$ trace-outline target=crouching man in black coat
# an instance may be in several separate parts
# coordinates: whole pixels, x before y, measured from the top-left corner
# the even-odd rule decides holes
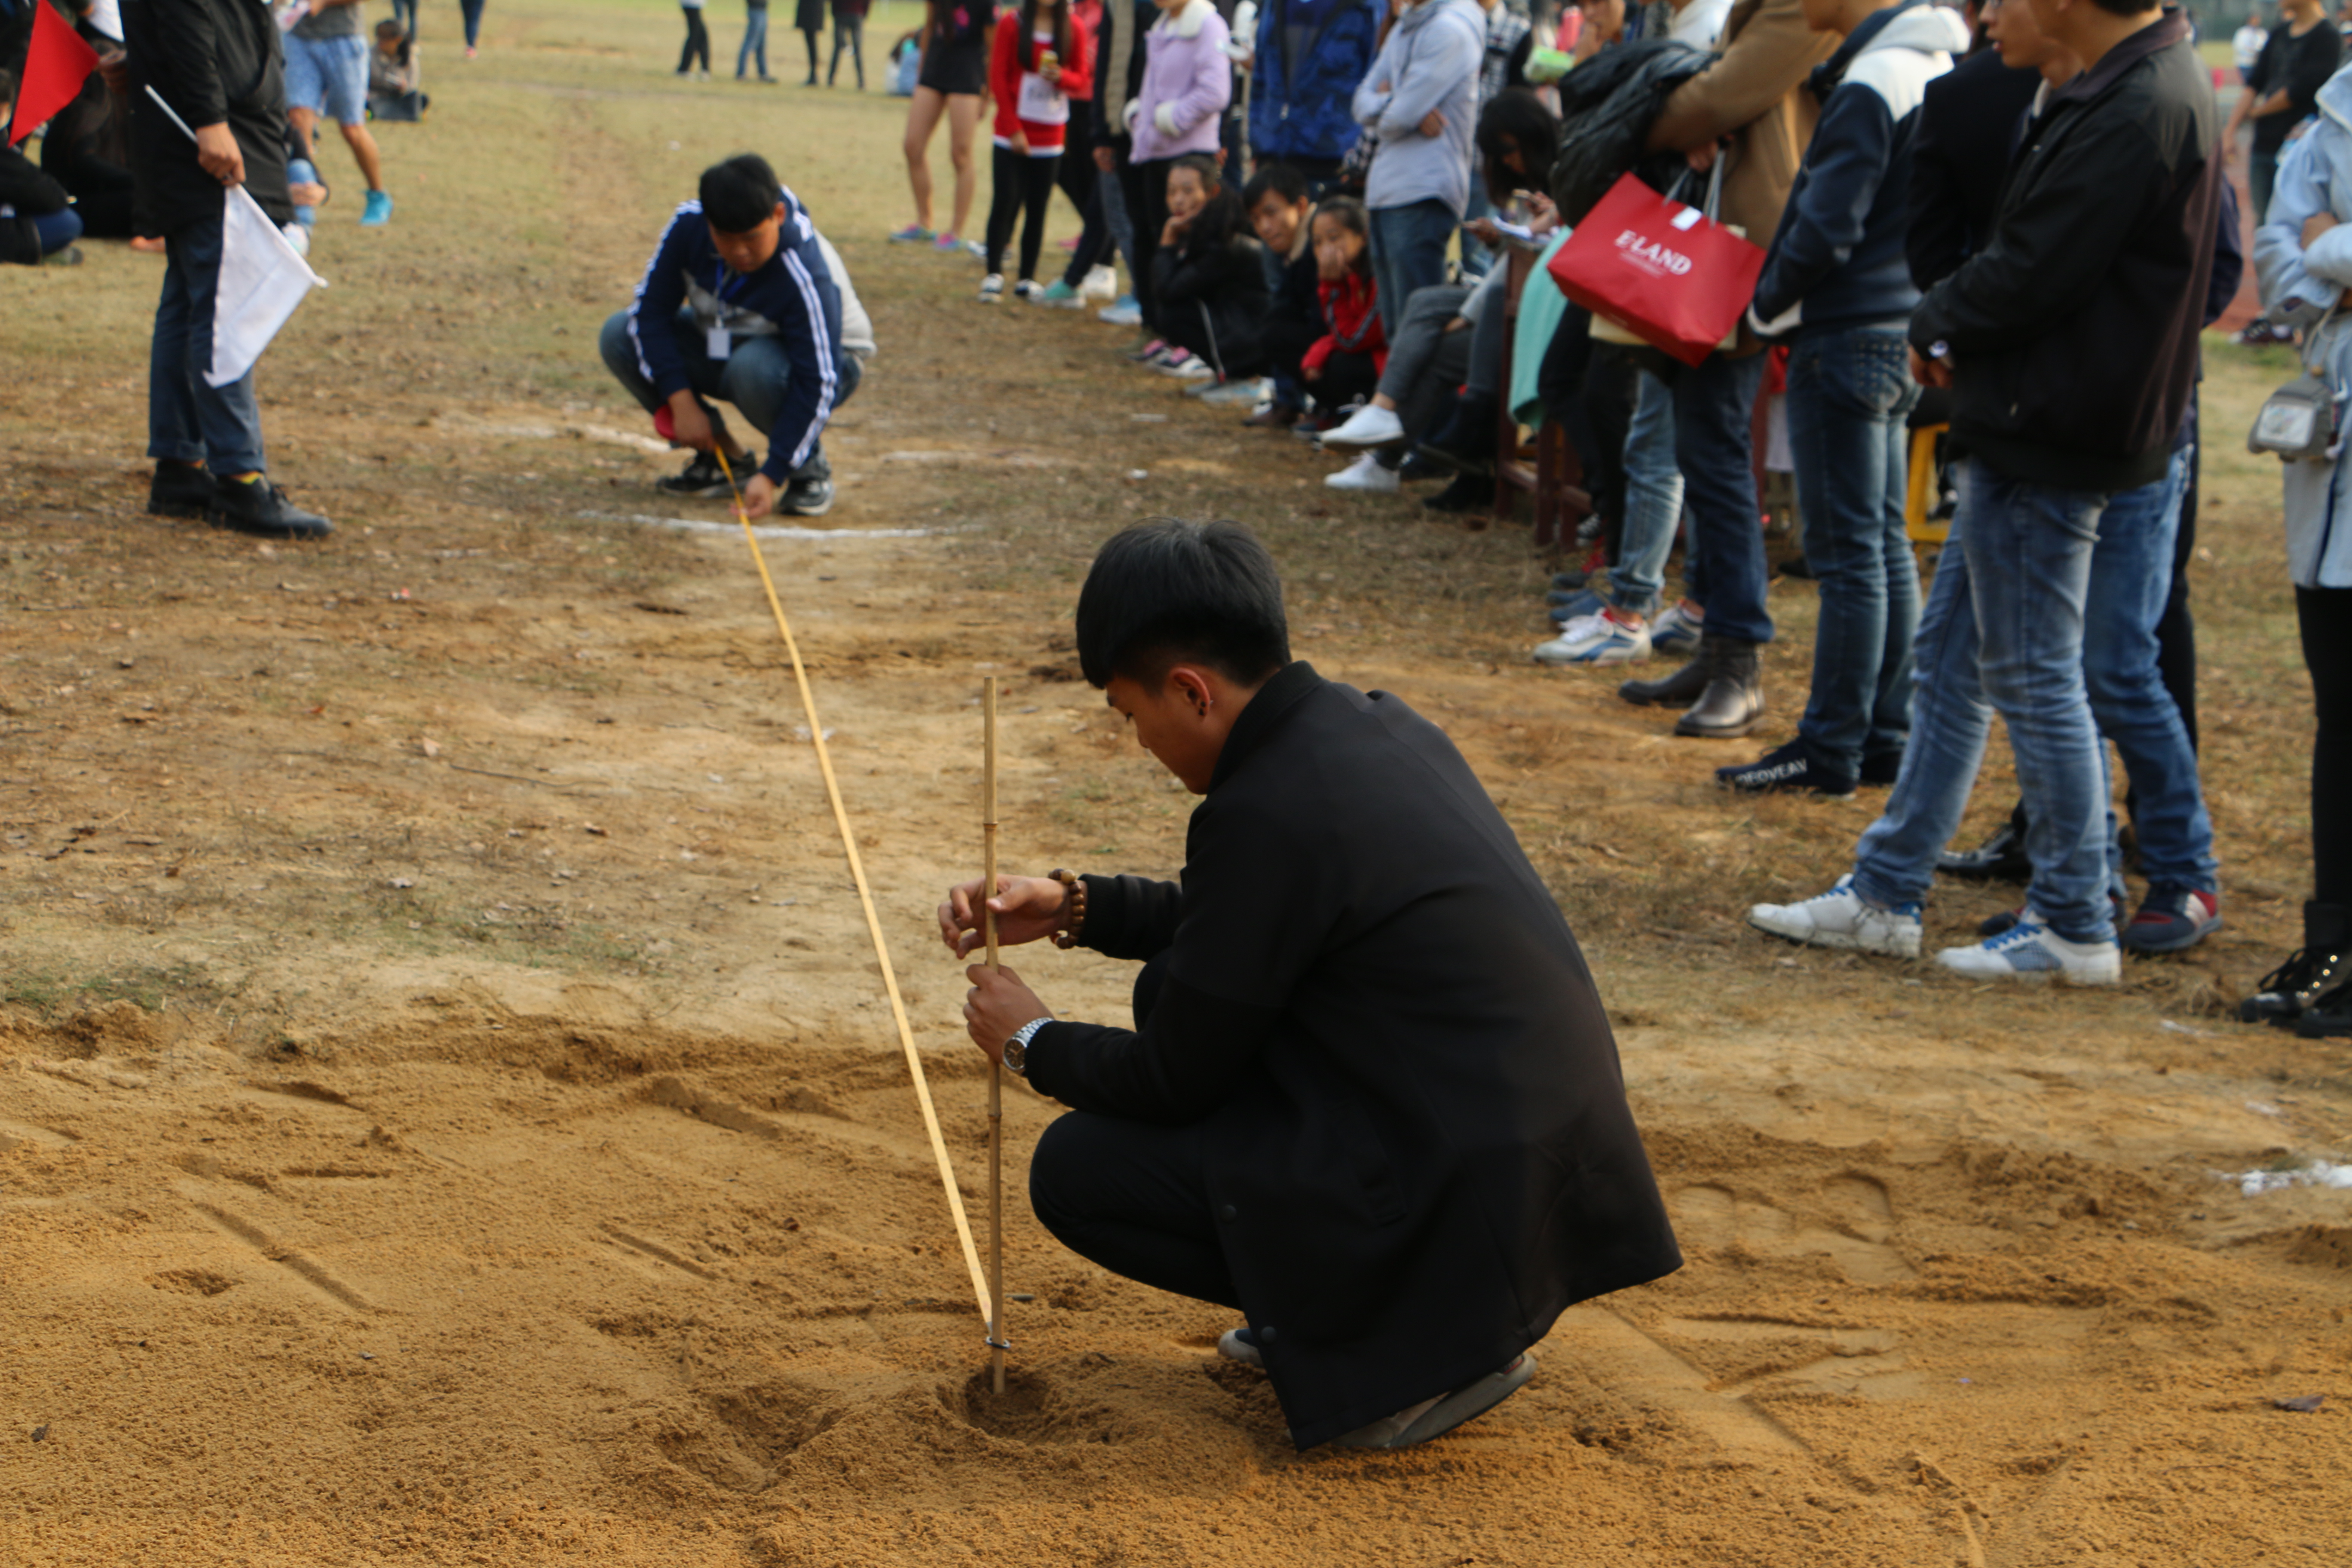
[[[1118,1274],[1244,1313],[1220,1350],[1268,1373],[1298,1446],[1408,1447],[1489,1410],[1533,1375],[1530,1349],[1570,1304],[1673,1272],[1681,1259],[1625,1096],[1612,1037],[1592,979],[1561,913],[1475,776],[1443,732],[1394,697],[1329,682],[1289,656],[1279,581],[1265,549],[1241,525],[1160,521],[1121,532],[1097,556],[1080,597],[1076,626],[1083,672],[1134,725],[1139,742],[1197,795],[1181,885],[1126,877],[1001,878],[994,908],[1003,943],[1043,938],[1145,962],[1135,988],[1135,1030],[1057,1020],[1016,973],[974,966],[965,1016],[976,1044],[1073,1111],[1050,1126],[1034,1155],[1030,1191],[1036,1215],[1066,1246]],[[961,957],[979,945],[978,881],[955,889],[939,912],[944,939]]]

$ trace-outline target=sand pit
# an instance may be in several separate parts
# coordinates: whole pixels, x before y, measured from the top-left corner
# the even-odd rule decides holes
[[[382,133],[400,214],[382,234],[324,228],[313,260],[329,279],[267,363],[262,394],[279,478],[345,525],[327,549],[299,552],[145,518],[139,445],[152,259],[98,247],[86,268],[2,277],[0,633],[0,1563],[37,1565],[1332,1565],[2338,1568],[2352,1556],[2352,1192],[2309,1179],[2352,1160],[2352,1050],[2228,1023],[2225,1007],[2289,948],[2305,874],[2307,704],[2285,607],[2273,468],[2215,455],[2199,574],[2206,743],[2231,923],[2217,941],[2108,994],[1990,991],[1917,967],[1779,947],[1739,926],[1747,903],[1819,890],[1876,802],[1732,801],[1706,782],[1727,750],[1675,742],[1595,681],[1528,665],[1542,561],[1519,530],[1433,527],[1399,501],[1328,497],[1317,463],[1115,363],[1121,337],[1072,313],[977,308],[964,264],[883,245],[898,210],[895,103],[672,81],[675,14],[656,5],[502,3],[471,76],[438,55],[434,121]],[[1239,515],[1265,532],[1288,574],[1297,650],[1339,679],[1395,690],[1447,727],[1506,809],[1591,953],[1689,1263],[1677,1276],[1568,1313],[1527,1391],[1453,1437],[1399,1456],[1293,1452],[1265,1385],[1213,1353],[1227,1315],[1099,1275],[1009,1205],[1010,1388],[988,1394],[982,1331],[780,647],[723,508],[654,499],[661,457],[585,350],[692,171],[743,139],[772,152],[858,271],[885,352],[827,442],[844,485],[835,515],[765,545],[807,656],[968,1205],[982,1208],[986,1086],[956,1018],[962,981],[926,931],[940,889],[977,870],[980,678],[1004,679],[1006,866],[1174,872],[1188,806],[1071,668],[1066,615],[1093,543],[1150,511]],[[1027,949],[1012,959],[1064,1012],[1123,1018],[1123,965]],[[1811,589],[1777,584],[1768,679],[1785,727],[1810,654]],[[2275,374],[2216,345],[2210,417],[2236,428]],[[1939,889],[1930,940],[1958,941],[2013,889]],[[1020,1088],[1006,1095],[1011,1170],[1055,1110]],[[1996,758],[1969,831],[2005,812],[2012,784]]]

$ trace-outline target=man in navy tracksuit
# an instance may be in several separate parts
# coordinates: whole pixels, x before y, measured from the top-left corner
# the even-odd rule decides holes
[[[1845,40],[1811,79],[1822,112],[1759,277],[1749,317],[1759,334],[1790,341],[1787,411],[1807,560],[1821,586],[1811,690],[1795,738],[1756,763],[1717,770],[1718,782],[1738,791],[1801,790],[1843,797],[1863,780],[1892,783],[1908,737],[1913,679],[1911,648],[1921,609],[1916,573],[1906,531],[1907,416],[1919,393],[1907,369],[1906,323],[1920,297],[1906,266],[1910,148],[1925,89],[1969,42],[1958,14],[1923,0],[1803,0],[1806,21],[1817,32],[1843,32]]]
[[[762,158],[741,153],[703,172],[698,198],[678,207],[628,309],[607,319],[599,346],[607,365],[648,411],[667,414],[671,438],[698,454],[681,475],[657,482],[671,495],[714,497],[729,495],[728,479],[713,452],[724,452],[751,514],[820,515],[831,508],[835,489],[819,437],[834,409],[856,388],[860,364],[842,344],[842,304],[815,225]],[[709,398],[730,402],[770,443],[764,462],[751,474],[749,451],[732,437]]]

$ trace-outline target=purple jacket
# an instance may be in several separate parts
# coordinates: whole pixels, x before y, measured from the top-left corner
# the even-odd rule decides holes
[[[1139,107],[1131,124],[1133,162],[1169,159],[1194,153],[1213,153],[1219,145],[1219,121],[1232,96],[1232,65],[1224,51],[1230,30],[1211,0],[1192,0],[1184,8],[1164,16],[1146,33],[1147,61],[1141,89],[1133,102]],[[1166,108],[1173,132],[1161,125],[1161,109]]]

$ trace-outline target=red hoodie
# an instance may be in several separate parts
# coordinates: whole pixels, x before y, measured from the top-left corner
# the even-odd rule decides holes
[[[1302,357],[1302,369],[1319,369],[1334,353],[1370,353],[1377,371],[1384,371],[1389,353],[1377,307],[1376,280],[1367,272],[1350,271],[1339,280],[1319,279],[1317,289],[1330,332],[1312,344]]]
[[[1031,68],[1039,52],[1053,46],[1023,39],[1021,14],[1018,8],[1004,13],[995,33],[990,72],[994,108],[993,140],[996,146],[1009,147],[1016,132],[1026,138],[1031,156],[1057,155],[1063,149],[1071,102],[1087,103],[1092,97],[1092,40],[1085,25],[1074,12],[1071,16],[1069,57],[1060,60],[1060,83],[1049,83]]]

